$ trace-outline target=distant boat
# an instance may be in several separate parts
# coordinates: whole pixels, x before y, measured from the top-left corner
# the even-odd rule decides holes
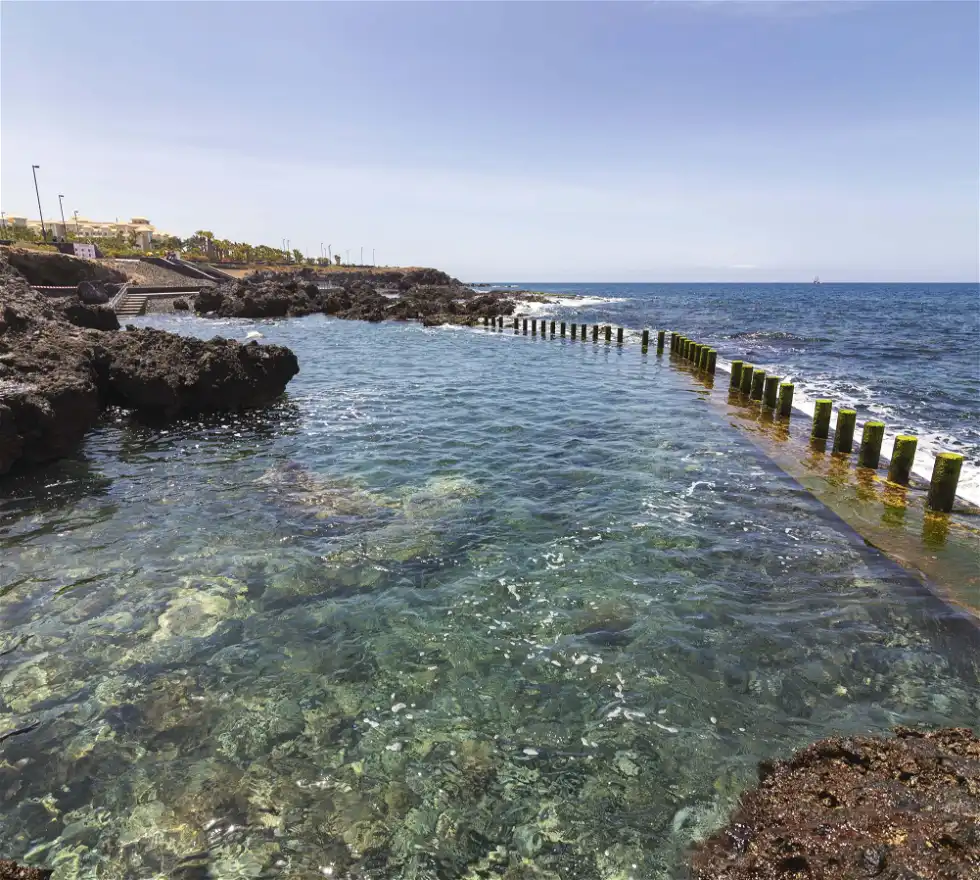
[[[815,276],[813,280],[813,284],[820,284],[821,282],[819,276]]]

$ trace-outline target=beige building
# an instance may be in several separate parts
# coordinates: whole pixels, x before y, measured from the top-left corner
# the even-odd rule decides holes
[[[155,236],[159,238],[167,234],[158,232],[146,217],[133,217],[128,222],[106,221],[98,221],[78,216],[67,220],[65,225],[59,220],[46,221],[45,225],[50,236],[64,238],[68,232],[80,239],[89,239],[96,241],[101,238],[134,237],[138,246],[145,250],[150,248]],[[41,224],[39,220],[18,216],[8,216],[5,223],[15,227],[36,229],[41,232]]]

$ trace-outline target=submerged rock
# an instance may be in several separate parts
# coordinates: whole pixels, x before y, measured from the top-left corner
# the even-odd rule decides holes
[[[761,765],[759,787],[747,793],[726,827],[701,844],[692,856],[692,874],[698,880],[764,880],[795,877],[840,880],[863,877],[928,880],[980,876],[980,739],[969,729],[946,728],[927,733],[897,727],[894,738],[865,737],[835,738],[819,741],[785,760]]]
[[[0,859],[0,880],[48,880],[53,874],[52,870],[17,865],[13,860]]]

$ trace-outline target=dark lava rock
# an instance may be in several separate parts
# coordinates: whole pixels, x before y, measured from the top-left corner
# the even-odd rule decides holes
[[[190,307],[188,301],[183,298],[179,298],[173,301],[173,309],[176,311],[189,311]]]
[[[947,728],[925,733],[898,727],[893,738],[866,737],[834,738],[815,743],[785,760],[761,765],[759,786],[746,794],[727,826],[700,845],[692,855],[692,876],[698,880],[818,880],[855,880],[862,877],[883,880],[948,880],[980,877],[980,740],[971,730]]]
[[[4,261],[23,276],[29,284],[41,286],[74,286],[84,281],[95,282],[126,282],[124,273],[109,268],[97,262],[59,253],[38,251],[26,248],[5,246],[0,249]]]
[[[70,297],[61,299],[55,301],[56,307],[68,322],[79,327],[98,330],[118,330],[120,326],[115,312],[110,308],[104,305],[92,305]]]
[[[275,345],[242,344],[220,338],[205,341],[150,329],[140,329],[112,335],[103,343],[109,355],[106,389],[109,402],[141,411],[171,417],[186,413],[238,410],[266,405],[280,395],[285,386],[299,371],[297,357],[289,349]]]
[[[47,880],[52,877],[53,870],[22,866],[19,865],[12,860],[0,859],[0,880]]]
[[[255,282],[249,281],[234,281],[201,291],[195,298],[194,309],[201,314],[211,314],[218,317],[261,318],[290,316],[295,317],[320,312],[320,292],[315,282],[296,276],[282,279]]]
[[[104,288],[89,281],[82,281],[77,288],[77,297],[82,302],[91,305],[103,305],[109,302],[111,298],[109,294]]]
[[[104,306],[88,305],[76,299],[50,299],[35,291],[0,255],[0,475],[18,463],[35,464],[69,455],[109,403],[170,417],[189,412],[237,410],[265,404],[276,398],[299,368],[294,353],[280,346],[245,345],[221,339],[203,341],[150,330],[101,332],[90,327],[119,328],[116,316]]]

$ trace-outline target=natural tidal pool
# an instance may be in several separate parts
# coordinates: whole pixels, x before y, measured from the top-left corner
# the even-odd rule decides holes
[[[260,413],[159,426],[112,414],[72,460],[0,482],[0,855],[54,867],[61,878],[528,878],[612,880],[679,877],[690,841],[720,825],[761,761],[834,733],[885,732],[897,724],[980,724],[977,632],[829,514],[705,402],[690,377],[640,349],[475,331],[332,321],[319,316],[276,323],[154,318],[139,322],[185,333],[239,337],[254,329],[298,352],[302,371],[278,405]]]

